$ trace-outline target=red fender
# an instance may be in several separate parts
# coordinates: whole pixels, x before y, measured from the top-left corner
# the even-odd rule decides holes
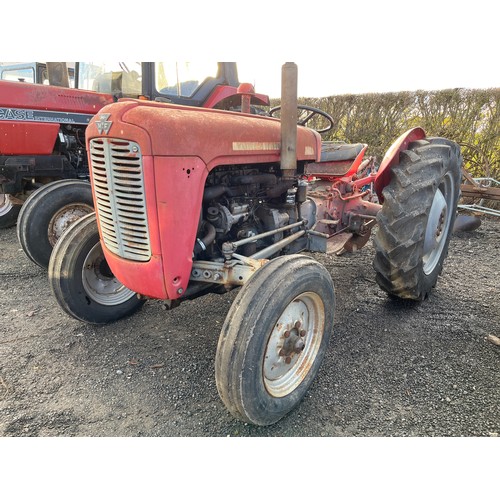
[[[217,86],[215,89],[202,106],[205,108],[213,108],[221,101],[229,97],[235,96],[248,95],[251,104],[270,106],[269,96],[253,92],[248,92],[249,86],[254,87],[249,84],[242,84],[237,88],[230,86]]]
[[[375,190],[380,202],[384,200],[382,193],[383,188],[390,182],[390,172],[393,167],[399,164],[399,157],[400,153],[408,148],[409,143],[418,140],[425,139],[426,135],[425,131],[420,127],[415,127],[402,134],[391,146],[386,153],[379,168],[374,182]]]

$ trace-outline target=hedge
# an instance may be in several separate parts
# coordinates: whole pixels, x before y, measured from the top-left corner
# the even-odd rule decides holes
[[[436,91],[420,91],[374,94],[342,95],[319,98],[299,98],[299,104],[304,104],[322,109],[332,116],[335,123],[334,128],[323,136],[324,140],[343,141],[353,143],[360,142],[369,144],[367,153],[376,157],[379,163],[394,140],[407,129],[417,126],[423,127],[428,136],[442,136],[453,140],[461,145],[465,168],[475,177],[493,177],[500,181],[500,87],[490,89],[452,89]],[[278,99],[272,101],[272,106],[280,104]]]

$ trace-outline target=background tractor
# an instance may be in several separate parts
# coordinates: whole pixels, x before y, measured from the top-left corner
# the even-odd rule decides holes
[[[365,157],[367,145],[323,142],[318,132],[305,126],[319,116],[331,121],[321,110],[297,108],[297,66],[287,62],[283,67],[281,119],[251,113],[244,95],[241,113],[130,99],[107,105],[91,121],[85,132],[95,212],[79,219],[59,238],[50,257],[49,280],[56,300],[67,313],[84,322],[102,324],[125,317],[140,308],[145,299],[161,299],[169,308],[209,292],[221,293],[240,287],[222,328],[216,353],[215,376],[220,397],[234,417],[258,425],[272,425],[300,403],[320,368],[333,329],[335,297],[331,274],[311,256],[302,252],[337,254],[362,248],[376,223],[374,266],[378,283],[389,295],[417,301],[426,299],[442,270],[455,217],[460,185],[462,159],[458,144],[443,138],[429,138],[421,128],[410,129],[395,141],[376,170],[373,158]]]

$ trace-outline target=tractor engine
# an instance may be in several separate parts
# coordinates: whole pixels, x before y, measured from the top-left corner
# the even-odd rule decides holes
[[[279,166],[271,165],[264,167],[260,164],[258,168],[224,167],[216,169],[208,176],[204,192],[202,210],[194,253],[195,258],[223,262],[228,254],[223,244],[229,241],[250,240],[238,249],[238,253],[245,256],[252,256],[260,250],[283,239],[284,233],[278,229],[298,221],[300,216],[297,202],[298,196],[303,196],[304,190],[293,187],[291,182],[280,177]],[[312,213],[313,202],[309,199],[306,204],[308,211]],[[261,238],[257,236],[277,230],[274,234]],[[287,252],[291,249],[287,246]]]
[[[61,155],[65,157],[68,162],[74,170],[77,177],[88,179],[88,170],[87,155],[85,147],[85,127],[81,126],[63,125],[58,135],[59,140],[56,147]]]

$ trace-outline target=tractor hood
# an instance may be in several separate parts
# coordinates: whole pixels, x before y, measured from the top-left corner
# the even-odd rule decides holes
[[[48,110],[54,112],[83,113],[92,115],[96,113],[104,106],[113,101],[113,97],[110,95],[77,89],[58,87],[47,85],[18,82],[0,81],[0,108],[8,108],[17,116],[21,116],[20,113],[12,111],[12,108],[24,110]],[[36,116],[32,121],[49,121]],[[58,115],[50,121],[57,121]],[[71,123],[69,120],[61,120],[64,122]]]
[[[227,111],[134,100],[122,100],[116,103],[105,106],[90,123],[86,133],[87,140],[94,137],[105,136],[128,139],[141,143],[142,155],[160,156],[199,157],[207,166],[209,170],[215,166],[224,164],[279,161],[281,145],[280,120],[266,116],[245,114]],[[299,127],[297,133],[297,160],[318,161],[321,149],[321,139],[318,133],[310,129]]]

